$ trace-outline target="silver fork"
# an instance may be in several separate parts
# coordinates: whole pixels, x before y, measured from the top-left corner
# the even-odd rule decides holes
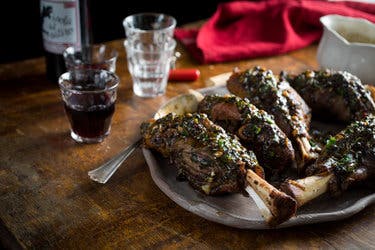
[[[138,140],[127,147],[118,154],[105,163],[99,167],[95,169],[88,172],[89,177],[93,180],[100,183],[105,184],[115,172],[121,165],[132,153],[135,149],[141,145],[142,140],[138,138]]]

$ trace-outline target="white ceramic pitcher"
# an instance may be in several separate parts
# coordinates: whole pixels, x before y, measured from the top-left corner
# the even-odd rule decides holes
[[[375,85],[375,24],[364,19],[359,18],[355,18],[337,15],[327,15],[320,18],[320,20],[324,27],[323,35],[320,41],[317,54],[317,60],[322,68],[328,68],[336,70],[345,70],[359,77],[363,83]]]

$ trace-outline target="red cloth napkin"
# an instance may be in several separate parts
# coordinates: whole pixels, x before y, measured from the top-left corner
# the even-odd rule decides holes
[[[268,0],[270,1],[254,2],[240,1],[224,3],[219,4],[217,10],[211,18],[198,30],[176,29],[175,33],[175,37],[182,42],[197,60],[202,63],[214,63],[237,60],[261,56],[267,56],[279,54],[304,47],[320,39],[323,29],[319,19],[322,15],[335,14],[364,18],[375,23],[375,4],[356,2],[334,2],[303,0],[298,1],[284,0]]]

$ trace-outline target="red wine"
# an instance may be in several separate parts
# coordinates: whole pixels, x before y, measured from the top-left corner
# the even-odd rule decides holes
[[[64,73],[61,77],[59,83],[66,114],[69,119],[71,126],[71,137],[78,142],[85,142],[89,143],[102,141],[109,133],[111,119],[115,109],[115,103],[117,96],[117,89],[119,82],[119,78],[113,73],[103,70],[97,70],[90,69],[86,70],[77,70]]]
[[[109,133],[109,129],[111,122],[112,117],[115,110],[115,104],[113,103],[108,106],[102,105],[93,106],[86,110],[77,110],[64,104],[65,110],[70,122],[71,126],[73,132],[79,136],[85,138],[93,138],[105,136]]]

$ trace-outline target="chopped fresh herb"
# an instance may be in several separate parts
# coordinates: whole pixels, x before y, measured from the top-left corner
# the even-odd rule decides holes
[[[274,151],[271,151],[267,154],[272,158],[276,155],[275,154]]]
[[[218,141],[218,145],[222,150],[224,148],[225,144],[225,140],[223,139],[219,139]]]
[[[253,125],[252,130],[253,128],[253,132],[257,135],[261,132],[261,127],[257,126],[258,125]]]
[[[353,155],[353,154],[350,153],[345,155],[338,161],[338,166],[341,170],[342,171],[347,172],[345,173],[350,173],[354,171],[356,166],[356,161]]]
[[[275,122],[269,117],[267,115],[265,119],[268,124],[272,124]]]
[[[336,141],[337,141],[335,137],[331,136],[330,137],[326,142],[326,148],[328,149],[335,145]]]

